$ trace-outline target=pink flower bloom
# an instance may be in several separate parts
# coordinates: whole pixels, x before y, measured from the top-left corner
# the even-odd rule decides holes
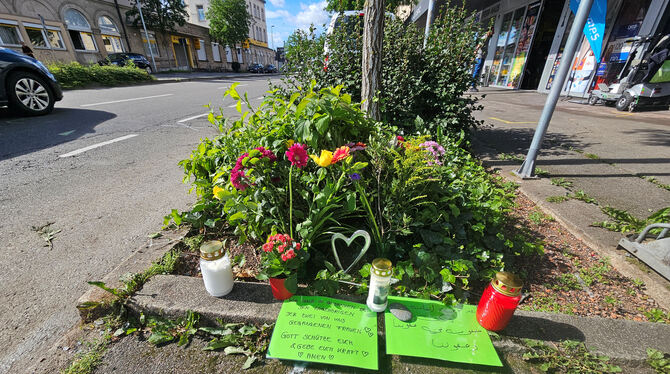
[[[296,257],[296,255],[293,249],[291,249],[286,252],[287,259],[291,259]]]
[[[336,149],[334,153],[333,154],[332,162],[333,164],[345,159],[350,156],[350,148],[346,146],[339,147],[341,148]]]
[[[300,169],[304,167],[307,163],[308,159],[308,155],[306,149],[306,145],[298,143],[295,143],[285,152],[286,156],[289,160],[293,166],[295,166]]]
[[[295,244],[295,248],[296,250],[300,250],[301,248],[301,242],[300,244],[299,242]]]
[[[273,243],[269,242],[268,242],[264,244],[263,245],[262,247],[265,252],[269,252],[272,251],[273,247]]]
[[[280,253],[284,252],[285,248],[286,250],[287,244],[282,244],[277,247],[277,251]]]
[[[396,135],[396,139],[400,142],[404,142],[405,140],[403,136],[398,135],[397,137]]]
[[[282,261],[287,261],[288,259],[287,255],[286,254],[282,254],[281,257]]]

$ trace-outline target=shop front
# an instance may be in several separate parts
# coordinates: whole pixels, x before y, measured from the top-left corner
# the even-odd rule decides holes
[[[542,71],[536,67],[542,64],[546,59],[559,20],[555,15],[561,11],[563,0],[507,0],[498,3],[482,11],[480,20],[484,24],[488,24],[494,18],[494,34],[489,43],[487,58],[484,68],[483,81],[485,85],[512,89],[527,88],[536,88]]]
[[[607,11],[602,55],[597,59],[585,37],[576,53],[568,79],[562,89],[562,94],[580,97],[586,97],[592,89],[600,84],[608,85],[619,81],[622,76],[623,69],[630,57],[635,60],[640,60],[645,50],[641,50],[636,55],[631,56],[634,44],[634,38],[640,36],[654,36],[656,30],[661,31],[659,24],[668,4],[668,0],[608,0],[607,5]],[[560,17],[559,26],[554,38],[551,48],[538,89],[543,92],[548,92],[552,87],[554,80],[574,17],[567,0]]]

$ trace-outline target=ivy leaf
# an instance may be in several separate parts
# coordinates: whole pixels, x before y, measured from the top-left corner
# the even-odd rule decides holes
[[[152,344],[157,345],[168,343],[174,340],[174,336],[171,335],[166,333],[160,332],[155,332],[148,338],[148,342]]]
[[[252,366],[255,361],[256,363],[257,358],[255,355],[251,355],[250,357],[249,355],[242,368],[244,370],[248,369]]]
[[[251,335],[257,332],[258,330],[255,326],[245,325],[239,329],[239,333],[240,333],[245,336],[247,335]]]

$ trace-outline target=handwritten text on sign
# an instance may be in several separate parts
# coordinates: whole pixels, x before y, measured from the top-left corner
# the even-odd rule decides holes
[[[274,329],[267,356],[273,358],[306,361],[358,367],[376,370],[378,365],[377,338],[377,314],[369,310],[366,305],[329,298],[313,296],[295,296],[283,304]]]
[[[413,316],[411,320],[407,322],[400,321],[389,312],[385,312],[386,346],[386,353],[400,355],[438,359],[466,363],[496,366],[502,366],[486,330],[479,325],[475,317],[477,307],[470,305],[460,305],[453,307],[448,307],[441,303],[435,301],[395,297],[389,297],[389,304],[396,302],[403,304],[412,312]]]

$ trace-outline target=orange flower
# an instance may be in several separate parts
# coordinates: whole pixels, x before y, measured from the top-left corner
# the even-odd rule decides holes
[[[332,162],[333,164],[345,159],[350,156],[350,152],[349,154],[350,148],[347,146],[343,146],[337,149],[336,149],[334,153],[333,152]]]

